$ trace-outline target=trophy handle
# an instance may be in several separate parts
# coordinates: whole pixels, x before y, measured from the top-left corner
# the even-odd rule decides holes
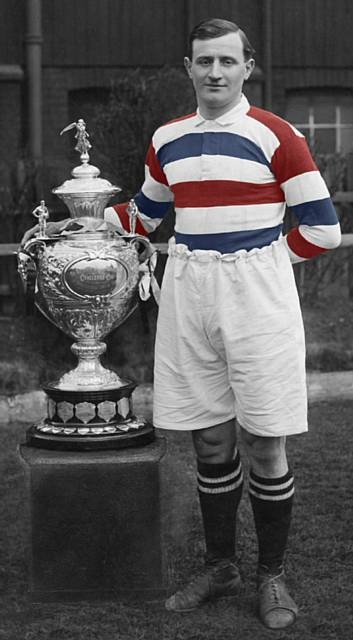
[[[122,236],[128,239],[136,248],[138,255],[140,264],[139,269],[140,274],[139,287],[139,295],[141,300],[144,301],[150,299],[151,291],[158,306],[160,297],[160,287],[154,274],[157,262],[157,258],[158,252],[149,239],[141,235],[136,235],[134,236]],[[141,253],[139,250],[139,245],[143,245],[144,249]]]
[[[129,241],[131,245],[135,246],[137,252],[140,257],[141,253],[146,254],[143,259],[144,260],[146,259],[151,255],[152,251],[152,247],[151,243],[147,237],[140,235],[136,235],[130,236],[122,236]],[[142,252],[140,250],[141,244],[144,248]]]
[[[18,272],[20,276],[25,294],[26,313],[29,315],[33,314],[35,303],[35,294],[37,274],[36,257],[45,250],[45,242],[37,238],[32,238],[17,252]]]
[[[21,253],[30,257],[34,261],[36,257],[44,251],[46,246],[44,240],[38,237],[36,237],[27,241],[23,247],[20,248],[19,256]],[[37,250],[32,250],[35,248]]]
[[[35,302],[35,288],[37,272],[36,265],[33,257],[21,249],[17,254],[18,270],[22,284],[25,296],[25,307],[27,315],[32,315],[34,310]]]

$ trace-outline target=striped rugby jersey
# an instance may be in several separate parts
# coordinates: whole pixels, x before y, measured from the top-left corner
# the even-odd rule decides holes
[[[197,249],[215,250],[226,253],[268,245],[281,237],[286,205],[295,213],[299,224],[286,235],[285,240],[292,262],[304,260],[335,247],[340,243],[340,226],[327,187],[312,158],[303,135],[283,119],[265,110],[250,106],[244,94],[239,104],[216,120],[206,120],[197,112],[172,121],[158,128],[154,135],[146,157],[145,181],[135,200],[139,213],[137,232],[146,234],[155,229],[173,204],[176,212],[175,231],[176,242],[186,244],[190,250]],[[106,209],[105,218],[128,230],[129,223],[125,203]]]

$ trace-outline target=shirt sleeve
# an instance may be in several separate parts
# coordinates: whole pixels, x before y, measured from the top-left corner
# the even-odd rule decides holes
[[[151,143],[146,157],[145,170],[145,179],[142,187],[139,192],[135,195],[134,200],[138,209],[138,218],[136,228],[136,232],[143,235],[147,235],[156,229],[172,205],[174,197],[168,185],[167,179],[161,166],[157,155],[154,148],[153,143]],[[130,231],[129,217],[127,211],[127,202],[112,206],[105,210],[105,219],[115,225],[120,233],[124,233]]]
[[[284,193],[286,202],[295,215],[299,224],[285,236],[285,240],[292,263],[309,259],[317,255],[339,246],[341,239],[340,224],[327,187],[312,157],[303,135],[293,127],[288,126],[287,133],[280,142],[271,160],[272,169]]]

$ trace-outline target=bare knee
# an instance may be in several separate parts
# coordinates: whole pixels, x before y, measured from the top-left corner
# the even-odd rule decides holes
[[[194,447],[198,460],[201,462],[212,464],[221,464],[231,461],[233,457],[236,441],[236,433],[234,420],[212,427],[193,431],[192,434]]]
[[[241,428],[242,439],[245,446],[252,470],[258,475],[262,477],[279,477],[285,474],[288,470],[288,466],[286,454],[286,440],[284,436],[276,437],[261,437],[250,434]]]

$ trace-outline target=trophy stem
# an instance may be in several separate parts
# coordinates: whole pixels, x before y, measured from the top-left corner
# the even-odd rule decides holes
[[[105,352],[107,347],[105,343],[97,340],[92,339],[76,342],[71,345],[71,350],[78,358],[78,363],[77,367],[62,376],[57,385],[59,389],[81,390],[93,388],[98,389],[102,387],[106,388],[112,386],[116,388],[124,386],[127,383],[119,377],[116,373],[103,367],[100,361],[100,356]]]

